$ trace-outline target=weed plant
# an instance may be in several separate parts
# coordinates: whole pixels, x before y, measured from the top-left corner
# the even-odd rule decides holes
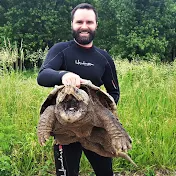
[[[128,153],[139,167],[135,169],[130,163],[120,158],[114,158],[113,163],[114,171],[120,172],[124,171],[130,175],[134,172],[140,171],[146,175],[154,175],[156,170],[176,170],[176,94],[176,63],[169,65],[140,62],[135,62],[129,63],[126,61],[120,61],[116,60],[116,66],[119,80],[121,95],[117,108],[119,118],[125,128],[129,133],[133,140],[133,149]],[[37,73],[25,72],[2,72],[0,74],[0,148],[0,175],[5,176],[46,176],[51,175],[50,172],[54,171],[54,164],[52,146],[53,139],[51,138],[44,148],[38,144],[36,129],[39,118],[39,114],[40,106],[52,88],[44,88],[37,85],[36,81]],[[80,172],[85,175],[93,171],[85,156],[83,155],[81,162]]]

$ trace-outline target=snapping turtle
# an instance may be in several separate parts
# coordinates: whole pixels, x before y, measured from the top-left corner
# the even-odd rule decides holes
[[[53,134],[55,138],[55,144],[66,145],[75,142],[80,142],[84,148],[93,151],[102,156],[109,157],[121,157],[126,159],[136,166],[136,165],[126,153],[128,149],[131,149],[131,139],[119,121],[116,114],[116,105],[112,97],[107,93],[103,91],[98,87],[94,85],[88,80],[85,84],[81,84],[80,88],[69,86],[56,86],[51,92],[41,107],[40,114],[40,118],[38,126],[38,137],[40,145],[44,145],[46,141]]]

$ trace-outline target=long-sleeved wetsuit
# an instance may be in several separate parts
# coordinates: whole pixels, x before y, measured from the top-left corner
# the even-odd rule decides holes
[[[91,80],[91,82],[97,86],[104,85],[107,91],[114,99],[117,104],[119,97],[119,87],[114,63],[112,59],[107,52],[98,48],[94,46],[90,48],[85,48],[80,46],[74,41],[68,41],[55,44],[50,50],[39,72],[37,80],[39,85],[47,87],[51,87],[62,84],[61,80],[63,75],[68,72],[72,72],[78,75],[84,79]],[[92,166],[97,176],[113,176],[112,166],[112,162],[111,158],[103,157],[91,151],[87,150],[82,147],[80,143],[73,143],[68,145],[55,145],[54,150],[56,169],[57,176],[65,175],[68,176],[77,176],[79,171],[79,165],[82,149]]]
[[[42,66],[38,76],[38,84],[42,86],[49,87],[53,87],[53,86],[62,84],[61,81],[62,76],[67,72],[72,72],[78,75],[84,79],[91,80],[94,85],[99,86],[104,85],[107,91],[114,99],[117,104],[119,97],[119,87],[115,68],[114,63],[112,59],[107,52],[98,48],[94,46],[90,48],[84,48],[80,46],[73,41],[63,42],[54,45],[50,50]]]

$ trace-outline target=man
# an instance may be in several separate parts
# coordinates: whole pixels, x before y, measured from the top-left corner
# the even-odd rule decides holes
[[[47,87],[51,87],[62,84],[67,85],[72,85],[76,87],[80,87],[80,84],[87,80],[91,80],[94,85],[99,86],[104,85],[107,91],[114,99],[117,104],[119,97],[119,87],[117,78],[116,73],[115,66],[111,57],[105,51],[93,46],[93,41],[97,27],[97,20],[98,16],[96,11],[92,5],[86,3],[82,3],[75,7],[72,11],[71,15],[72,21],[71,25],[74,40],[66,42],[61,42],[54,45],[50,50],[41,68],[37,79],[39,85]],[[105,157],[99,155],[91,151],[84,149],[79,142],[76,143],[72,143],[68,145],[54,145],[54,151],[56,170],[57,176],[65,175],[68,176],[77,176],[79,172],[79,165],[82,152],[83,151],[91,164],[97,176],[113,176],[112,165],[112,159]]]

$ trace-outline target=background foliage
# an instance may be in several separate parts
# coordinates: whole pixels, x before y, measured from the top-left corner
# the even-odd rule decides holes
[[[176,55],[176,0],[110,0],[90,0],[85,1],[92,4],[96,7],[99,14],[99,26],[96,39],[95,44],[103,49],[105,49],[115,56],[119,55],[122,59],[126,58],[129,60],[135,59],[140,60],[173,61]],[[22,41],[24,50],[30,52],[35,52],[40,49],[44,50],[46,46],[51,47],[54,43],[67,40],[72,39],[70,24],[70,12],[78,3],[85,2],[81,0],[33,0],[29,1],[25,0],[0,0],[0,47],[4,47],[4,38],[9,39],[12,44],[16,42],[19,47]]]
[[[176,122],[176,100],[176,61],[169,64],[165,64],[153,62],[133,61],[130,64],[127,60],[122,61],[117,58],[115,62],[118,73],[119,81],[121,89],[121,98],[118,105],[118,115],[122,123],[133,139],[133,149],[128,153],[140,167],[135,168],[128,162],[120,158],[114,159],[113,166],[115,172],[119,172],[123,175],[127,176],[138,175],[154,176],[161,175],[175,176],[176,162],[175,158],[176,150]],[[13,48],[9,41],[1,51],[0,56],[3,60],[0,64],[0,110],[0,175],[7,176],[11,175],[18,176],[25,176],[38,175],[46,176],[54,174],[54,165],[52,149],[52,137],[45,147],[40,147],[37,140],[36,129],[39,117],[39,110],[41,104],[50,91],[50,89],[38,86],[36,80],[38,70],[25,71],[21,72],[20,69],[15,72],[12,66],[13,60],[16,64],[18,56],[21,58],[21,65],[25,59],[22,46],[18,49],[15,44]],[[80,172],[82,176],[92,175],[93,170],[83,154],[81,162]],[[27,55],[36,70],[37,58],[44,59],[46,52],[40,50]]]
[[[176,142],[176,126],[175,122],[176,118],[176,96],[175,92],[176,88],[176,62],[174,61],[176,54],[176,0],[88,0],[88,2],[94,5],[97,9],[99,13],[99,26],[96,39],[95,44],[111,53],[114,57],[117,68],[121,90],[121,99],[118,106],[118,112],[121,122],[129,132],[133,139],[133,149],[128,153],[139,166],[137,170],[127,162],[121,159],[115,159],[113,165],[114,171],[122,172],[123,170],[127,175],[138,174],[150,176],[159,175],[175,175],[176,163]],[[80,0],[0,0],[0,88],[1,86],[0,96],[0,175],[6,176],[13,175],[17,176],[20,175],[49,175],[54,169],[52,147],[52,138],[44,148],[40,147],[37,140],[36,131],[39,115],[39,109],[42,102],[50,90],[37,85],[36,80],[37,72],[32,73],[18,71],[27,68],[32,68],[37,69],[45,57],[49,48],[55,43],[72,39],[70,27],[70,12],[73,7],[84,1]],[[80,172],[84,175],[93,171],[83,154],[81,162],[81,167]],[[173,62],[169,64],[158,63],[158,61]],[[141,62],[141,60],[153,61],[155,62]],[[121,58],[125,61],[120,61],[116,58]],[[14,73],[14,68],[19,68]],[[132,63],[127,62],[126,57]],[[133,61],[138,59],[140,62]]]
[[[113,168],[115,172],[120,172],[120,175],[131,176],[175,176],[176,172],[176,114],[176,64],[175,60],[172,64],[158,64],[150,62],[129,62],[125,60],[120,61],[117,58],[115,62],[118,73],[121,92],[121,97],[117,107],[118,116],[121,122],[132,138],[133,142],[133,148],[128,153],[138,166],[137,169],[127,161],[121,158],[114,158],[113,163]],[[0,176],[48,176],[55,172],[52,146],[53,138],[50,138],[45,147],[41,147],[38,142],[36,128],[38,123],[40,107],[45,98],[53,88],[38,87],[36,80],[37,72],[15,72],[12,70],[9,72],[0,72],[0,88],[1,86],[0,96]],[[82,156],[80,170],[81,176],[90,176],[93,170],[84,155]]]

